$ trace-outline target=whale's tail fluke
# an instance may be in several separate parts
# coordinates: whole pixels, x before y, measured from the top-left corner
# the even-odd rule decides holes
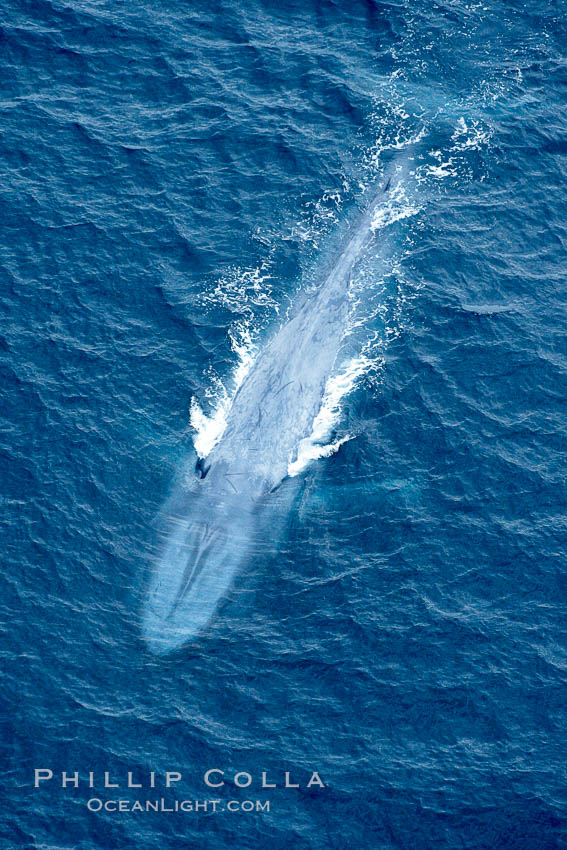
[[[239,566],[249,550],[253,525],[253,506],[242,493],[238,498],[229,498],[217,492],[201,479],[197,481],[189,515],[172,514],[167,520],[162,551],[152,575],[142,625],[143,635],[148,646],[158,654],[171,652],[193,639],[209,623],[218,604],[228,591]]]

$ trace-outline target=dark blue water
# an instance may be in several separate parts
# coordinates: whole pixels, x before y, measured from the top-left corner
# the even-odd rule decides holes
[[[2,550],[3,848],[405,848],[566,848],[565,805],[565,486],[567,365],[565,280],[567,233],[567,8],[563,2],[331,2],[107,2],[103,0],[8,0],[0,13],[1,88],[0,183]],[[352,315],[342,363],[350,377],[334,398],[328,441],[350,437],[334,454],[311,461],[281,486],[267,531],[207,630],[172,657],[155,658],[141,640],[140,625],[147,575],[156,553],[157,519],[176,479],[229,403],[236,375],[302,292],[317,285],[328,255],[381,175],[395,161],[406,165],[403,189],[384,213],[352,282]],[[88,800],[222,800],[218,812],[90,811]],[[229,800],[270,800],[270,811],[228,812]],[[209,790],[202,781],[207,768],[225,770],[226,786]],[[61,771],[80,772],[80,787],[61,788]],[[33,789],[35,768],[52,770],[55,778]],[[166,770],[184,774],[174,788],[163,788]],[[249,789],[234,786],[238,770],[254,776]],[[125,789],[128,770],[144,789]],[[261,790],[261,771],[280,787]],[[316,770],[326,787],[305,785]],[[282,788],[285,770],[300,788]],[[120,789],[104,789],[104,770]]]

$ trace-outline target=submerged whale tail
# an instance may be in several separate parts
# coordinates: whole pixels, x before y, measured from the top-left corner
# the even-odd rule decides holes
[[[253,520],[252,506],[241,499],[238,504],[235,499],[212,500],[210,490],[199,490],[207,485],[199,480],[192,511],[189,516],[174,516],[169,519],[169,529],[157,567],[153,572],[143,619],[143,635],[149,647],[158,654],[171,652],[195,637],[209,622],[219,601],[229,589],[238,568],[249,549]]]

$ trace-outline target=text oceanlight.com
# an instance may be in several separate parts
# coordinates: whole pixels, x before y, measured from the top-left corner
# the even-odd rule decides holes
[[[149,800],[129,800],[125,799],[113,800],[102,800],[98,798],[92,798],[87,801],[87,808],[94,813],[102,810],[112,813],[148,812],[173,813],[177,812],[190,813],[216,813],[225,811],[232,812],[270,812],[270,800],[231,800],[225,801],[220,799],[200,800],[172,800],[168,801],[164,798]]]

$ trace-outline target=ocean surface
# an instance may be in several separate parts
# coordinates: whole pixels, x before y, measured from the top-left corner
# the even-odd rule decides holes
[[[1,850],[176,850],[180,848],[538,849],[567,847],[566,708],[567,196],[567,4],[561,0],[444,0],[278,0],[139,0],[6,0],[0,12],[0,183],[2,584]],[[317,420],[290,460],[289,474],[270,503],[270,520],[207,629],[177,653],[156,657],[142,641],[141,622],[149,574],[159,549],[160,517],[175,484],[220,437],[239,381],[298,300],[317,288],[368,194],[396,164],[405,174],[373,221],[373,236],[351,280],[349,324]],[[117,800],[221,801],[214,811],[108,811],[105,802]],[[225,786],[208,789],[202,775],[211,768],[224,771]],[[247,800],[269,801],[269,809],[242,811]],[[34,789],[34,769],[54,772]],[[62,770],[80,777],[62,789]],[[183,773],[166,789],[165,771]],[[306,787],[314,770],[325,785]],[[262,771],[277,788],[261,789]]]

